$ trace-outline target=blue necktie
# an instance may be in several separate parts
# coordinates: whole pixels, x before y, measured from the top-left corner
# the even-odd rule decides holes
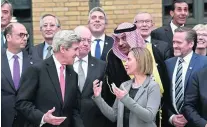
[[[98,42],[96,44],[95,53],[95,57],[98,59],[100,59],[101,55],[100,43],[101,39],[97,39],[94,41]]]

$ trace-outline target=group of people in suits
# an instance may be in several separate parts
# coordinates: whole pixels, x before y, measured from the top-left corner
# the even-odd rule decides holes
[[[145,12],[141,12],[136,15],[133,23],[122,23],[118,25],[111,37],[105,34],[105,29],[108,22],[106,15],[103,9],[99,7],[93,8],[89,13],[88,26],[79,26],[72,30],[61,30],[61,25],[59,20],[55,15],[47,14],[41,17],[40,22],[40,30],[45,41],[33,47],[27,48],[29,35],[25,27],[20,23],[9,23],[12,12],[12,5],[6,0],[2,5],[2,24],[3,28],[2,43],[2,61],[1,67],[2,71],[1,88],[2,126],[7,127],[34,127],[38,126],[47,127],[53,127],[57,126],[62,127],[95,127],[99,126],[104,127],[135,127],[140,126],[145,127],[160,126],[167,127],[171,126],[182,127],[207,127],[206,110],[207,105],[206,101],[205,86],[205,78],[207,61],[206,54],[206,26],[199,25],[194,27],[194,30],[184,27],[188,16],[188,4],[183,0],[176,0],[173,4],[170,12],[172,19],[168,26],[164,26],[153,31],[154,23],[152,15]]]

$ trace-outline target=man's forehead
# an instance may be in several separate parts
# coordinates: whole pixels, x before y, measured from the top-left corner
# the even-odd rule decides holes
[[[136,18],[137,20],[146,19],[152,19],[152,16],[148,13],[140,13],[142,14],[137,14]]]
[[[105,15],[101,12],[99,11],[95,11],[90,15],[92,16],[96,15],[101,16],[99,15],[103,16]]]
[[[180,3],[175,3],[175,8],[188,8],[188,4],[184,2]]]
[[[1,6],[1,10],[10,10],[10,8],[9,4],[6,3]]]
[[[55,18],[52,16],[47,16],[43,18],[43,22],[46,23],[51,23],[55,22]]]

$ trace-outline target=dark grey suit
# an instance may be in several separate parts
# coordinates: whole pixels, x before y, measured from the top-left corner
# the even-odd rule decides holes
[[[43,60],[43,51],[45,44],[45,42],[41,43],[31,48],[33,49],[31,49],[32,57],[33,57],[37,59]]]
[[[168,42],[169,46],[172,47],[173,45],[172,41],[173,39],[173,34],[170,24],[166,25],[168,26],[163,26],[154,30],[153,32],[152,30],[151,37],[154,39],[163,41]]]
[[[81,111],[80,113],[85,127],[105,127],[106,121],[106,119],[101,112],[97,106],[91,98],[93,95],[93,81],[97,79],[103,81],[104,76],[105,72],[106,64],[104,61],[100,60],[97,59],[91,56],[88,56],[88,69],[87,76],[81,95]]]
[[[9,65],[7,56],[6,51],[5,49],[2,49],[2,51],[1,58],[2,56],[1,65],[1,123],[2,127],[12,127],[12,124],[14,120],[17,121],[21,120],[20,116],[19,115],[15,110],[15,104],[17,92],[17,90],[15,89],[13,81],[12,76]],[[23,58],[22,73],[24,73],[24,72],[28,67],[37,62],[30,56],[28,54],[25,50],[23,53]],[[18,117],[16,116],[18,115]],[[16,119],[18,118],[18,120]]]

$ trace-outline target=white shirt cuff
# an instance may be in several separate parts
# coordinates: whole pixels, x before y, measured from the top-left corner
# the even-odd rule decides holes
[[[175,115],[174,113],[169,119],[169,121],[173,126],[172,120]]]
[[[39,127],[43,126],[46,122],[44,122],[44,116],[45,116],[44,114],[41,120],[40,126]]]

